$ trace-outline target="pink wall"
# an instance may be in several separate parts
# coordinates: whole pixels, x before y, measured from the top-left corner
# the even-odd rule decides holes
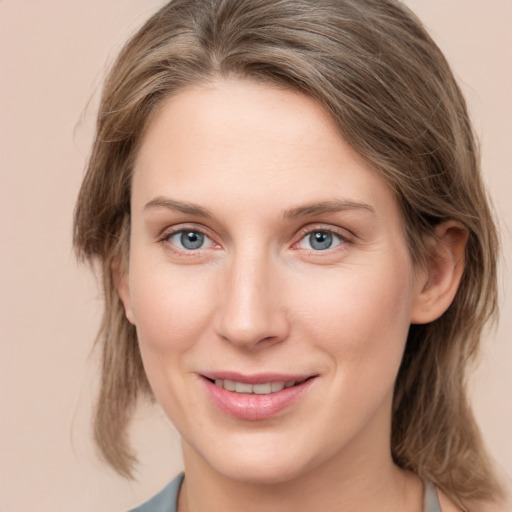
[[[98,88],[106,66],[124,40],[163,1],[155,0],[0,0],[0,512],[124,511],[157,490],[180,468],[179,440],[158,410],[142,409],[135,422],[134,437],[143,463],[138,482],[128,484],[95,459],[88,430],[96,370],[90,346],[98,324],[100,302],[95,283],[85,269],[76,267],[71,248],[71,216],[90,143]],[[503,226],[504,264],[502,270],[502,320],[497,333],[489,335],[480,366],[470,383],[475,409],[489,447],[505,471],[512,475],[512,291],[511,258],[512,193],[512,1],[506,0],[406,0],[428,26],[453,65],[466,93],[482,144],[485,174]]]

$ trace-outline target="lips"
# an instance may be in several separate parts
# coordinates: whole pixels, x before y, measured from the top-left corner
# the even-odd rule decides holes
[[[205,375],[201,375],[209,397],[213,403],[221,412],[235,418],[252,421],[267,419],[280,413],[298,401],[311,386],[316,379],[316,375],[309,376],[299,375],[263,374],[250,376],[226,372]]]

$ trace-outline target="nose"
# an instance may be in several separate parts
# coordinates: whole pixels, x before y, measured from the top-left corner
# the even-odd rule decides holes
[[[280,272],[277,264],[272,264],[265,255],[256,256],[253,254],[249,256],[240,255],[233,258],[223,279],[220,291],[221,296],[219,302],[220,306],[217,311],[217,334],[225,340],[238,347],[253,348],[266,346],[280,342],[287,338],[289,331],[289,325],[282,292],[283,277]]]

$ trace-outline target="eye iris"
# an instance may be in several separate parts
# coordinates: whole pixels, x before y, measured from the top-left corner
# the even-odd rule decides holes
[[[192,231],[185,231],[181,233],[180,242],[184,248],[191,250],[200,248],[204,242],[204,235],[200,233]]]
[[[333,238],[332,234],[324,231],[318,231],[310,234],[309,237],[310,246],[316,250],[325,250],[331,247],[333,242]]]

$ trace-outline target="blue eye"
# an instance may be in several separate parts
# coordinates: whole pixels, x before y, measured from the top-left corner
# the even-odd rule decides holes
[[[208,247],[211,241],[207,236],[200,232],[192,230],[181,230],[176,232],[169,238],[169,242],[181,249],[183,249],[191,251],[203,248],[207,245]]]
[[[333,237],[331,233],[318,231],[310,234],[309,237],[309,243],[312,248],[316,250],[325,250],[331,247],[333,243]]]
[[[330,231],[324,230],[317,230],[309,233],[299,242],[300,247],[304,249],[312,250],[317,251],[322,251],[326,250],[331,249],[341,244],[343,241],[342,237],[339,235]]]

